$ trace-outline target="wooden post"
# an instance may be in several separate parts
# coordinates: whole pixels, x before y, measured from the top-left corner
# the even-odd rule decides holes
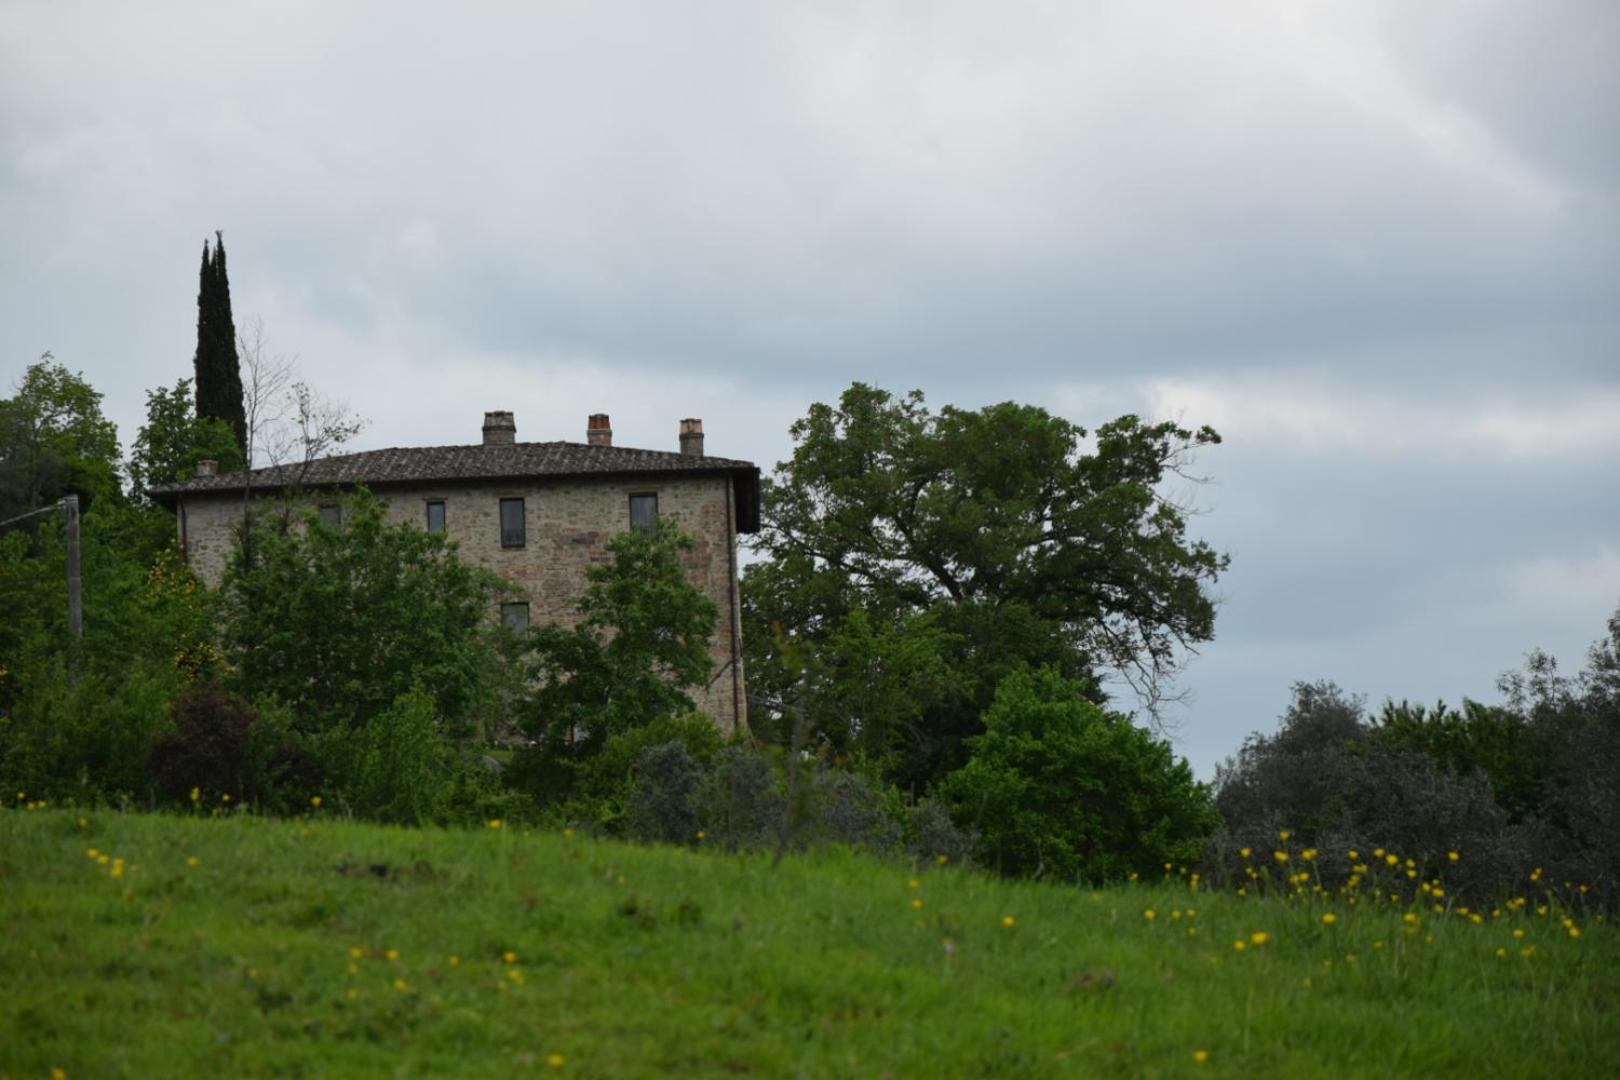
[[[75,494],[68,494],[63,500],[66,522],[65,526],[69,629],[74,640],[82,638],[83,626],[82,610],[79,496]]]

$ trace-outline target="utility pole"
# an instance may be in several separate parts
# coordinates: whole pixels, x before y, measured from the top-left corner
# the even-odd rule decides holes
[[[82,613],[80,529],[79,495],[69,493],[62,501],[65,514],[66,565],[68,597],[68,614],[70,633],[74,640],[82,639]]]

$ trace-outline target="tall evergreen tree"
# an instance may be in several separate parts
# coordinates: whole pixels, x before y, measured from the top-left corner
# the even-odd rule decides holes
[[[205,239],[200,276],[198,303],[198,340],[194,363],[196,378],[196,411],[199,419],[214,418],[223,421],[231,430],[239,447],[245,455],[247,443],[245,410],[222,232],[216,230],[216,241],[212,253]]]

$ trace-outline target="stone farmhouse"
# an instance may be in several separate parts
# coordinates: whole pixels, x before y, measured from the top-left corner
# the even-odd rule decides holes
[[[152,490],[152,497],[175,512],[180,544],[188,563],[211,588],[220,585],[248,490],[255,498],[280,499],[296,483],[301,499],[334,524],[341,524],[342,495],[361,483],[387,503],[391,519],[445,534],[457,544],[460,557],[499,575],[517,587],[491,615],[520,630],[533,622],[573,623],[589,566],[605,561],[610,537],[629,528],[650,528],[659,517],[670,517],[696,540],[685,564],[691,580],[714,601],[720,613],[713,640],[714,673],[708,687],[695,695],[698,705],[727,733],[746,728],[738,585],[737,535],[759,530],[759,469],[750,462],[706,455],[701,420],[680,420],[678,452],[615,447],[608,415],[589,416],[585,442],[518,442],[512,412],[487,412],[478,445],[381,449],[329,457],[309,463],[219,475],[211,462],[200,463],[196,477]]]

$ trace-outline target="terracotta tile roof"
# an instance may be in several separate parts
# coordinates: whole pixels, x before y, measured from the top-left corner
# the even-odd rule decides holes
[[[370,487],[410,483],[491,481],[551,477],[625,476],[664,473],[729,473],[737,490],[740,532],[757,531],[759,469],[749,461],[710,456],[559,441],[488,445],[388,448],[333,456],[310,463],[302,482],[307,488],[344,487],[362,483]],[[148,493],[157,502],[172,507],[181,497],[242,492],[247,481],[246,471],[193,478],[152,488]],[[253,470],[251,484],[254,489],[274,490],[297,482],[303,464],[292,464]]]

